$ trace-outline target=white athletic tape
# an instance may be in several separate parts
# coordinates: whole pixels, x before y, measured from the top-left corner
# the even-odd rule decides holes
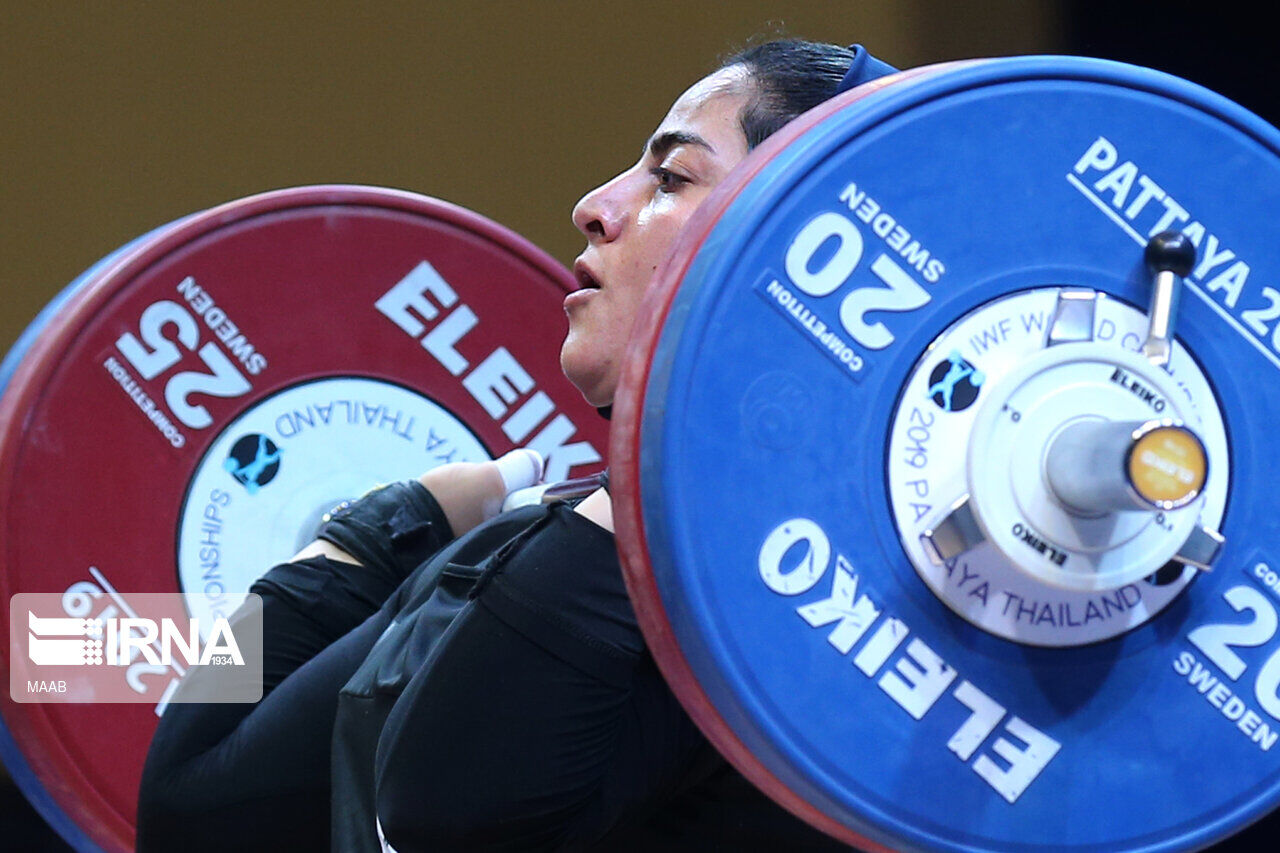
[[[503,482],[505,496],[500,500],[486,501],[483,508],[485,519],[494,517],[501,512],[511,508],[510,500],[513,493],[525,493],[538,484],[543,476],[545,464],[542,455],[536,451],[526,448],[519,448],[508,453],[494,461]]]
[[[544,470],[544,460],[541,454],[534,450],[526,448],[518,448],[495,460],[504,485],[504,493],[509,494],[513,491],[535,485],[541,481]]]

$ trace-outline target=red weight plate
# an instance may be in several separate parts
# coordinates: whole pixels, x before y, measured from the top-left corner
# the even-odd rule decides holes
[[[258,572],[289,556],[336,500],[388,479],[412,477],[443,461],[485,458],[522,445],[548,456],[549,477],[579,476],[601,466],[608,427],[559,371],[558,351],[566,326],[561,301],[575,287],[570,273],[527,241],[474,213],[414,194],[373,188],[332,186],[284,190],[237,201],[194,216],[105,269],[70,301],[27,353],[0,401],[0,593],[63,593],[68,616],[99,615],[133,592],[200,593],[214,613],[233,605]],[[170,677],[159,673],[142,677],[143,703],[99,705],[0,702],[3,720],[41,784],[76,825],[105,850],[132,850],[136,793],[145,754]]]

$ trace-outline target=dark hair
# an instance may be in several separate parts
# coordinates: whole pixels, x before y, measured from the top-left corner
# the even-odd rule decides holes
[[[755,44],[735,53],[723,61],[721,68],[743,65],[749,73],[754,92],[738,118],[749,148],[753,148],[792,119],[825,101],[835,94],[855,55],[849,48],[831,44],[811,42],[797,39],[782,39]]]

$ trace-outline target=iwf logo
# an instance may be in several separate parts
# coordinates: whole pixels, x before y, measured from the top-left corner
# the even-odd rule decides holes
[[[62,593],[18,593],[11,598],[8,613],[10,648],[8,659],[10,695],[15,702],[104,703],[131,702],[153,704],[159,715],[170,702],[257,702],[262,696],[262,600],[249,593],[231,616],[191,617],[194,596],[170,593],[123,593],[112,587],[95,567],[90,569],[98,583],[78,582]]]
[[[142,658],[150,664],[167,667],[173,665],[175,648],[181,661],[188,667],[215,664],[245,666],[245,661],[227,620],[220,617],[214,620],[208,639],[202,641],[198,618],[191,618],[182,626],[177,620],[165,618],[158,621],[142,618],[91,618],[41,617],[27,610],[29,630],[27,656],[32,663],[41,666],[127,666]]]
[[[943,410],[951,412],[961,411],[972,405],[979,395],[979,391],[985,380],[985,374],[968,361],[957,351],[952,350],[945,360],[936,365],[929,377],[930,385],[927,392],[930,399]]]
[[[279,470],[282,452],[272,440],[265,435],[251,433],[243,436],[235,442],[223,464],[224,469],[252,495],[272,480]]]

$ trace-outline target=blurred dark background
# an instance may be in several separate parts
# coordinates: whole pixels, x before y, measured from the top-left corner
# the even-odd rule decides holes
[[[1068,53],[1108,58],[1151,67],[1180,76],[1226,95],[1274,124],[1280,123],[1280,90],[1276,84],[1276,74],[1280,67],[1273,30],[1237,13],[1240,7],[1234,3],[1214,4],[1170,0],[1158,3],[1135,0],[1110,0],[1104,3],[1087,0],[1068,0],[1058,5],[1064,48]]]
[[[3,291],[0,307],[0,353],[6,350],[43,304],[96,259],[155,226],[222,202],[264,190],[308,183],[370,183],[416,190],[469,207],[516,229],[567,263],[581,247],[567,214],[580,194],[625,167],[676,94],[754,33],[777,33],[845,43],[859,41],[900,68],[955,58],[1035,53],[1068,53],[1112,58],[1165,70],[1217,90],[1274,122],[1280,121],[1277,60],[1263,27],[1191,2],[976,0],[924,0],[680,2],[448,2],[316,3],[227,0],[217,4],[55,2],[8,9],[0,36],[0,107]],[[0,770],[0,850],[67,850],[41,822]],[[1269,832],[1264,824],[1219,847],[1242,850]]]

